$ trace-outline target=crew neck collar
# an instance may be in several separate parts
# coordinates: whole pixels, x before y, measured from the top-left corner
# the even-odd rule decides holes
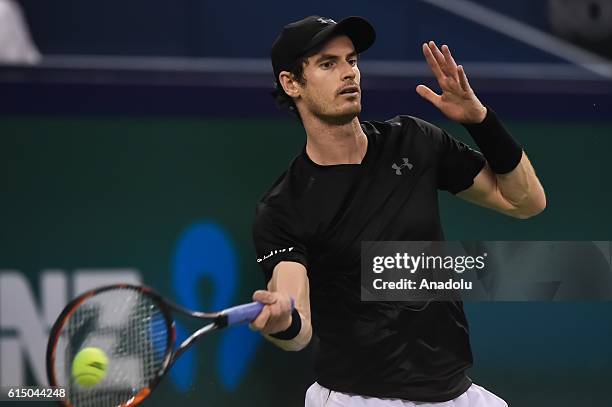
[[[361,167],[366,165],[369,160],[369,156],[371,155],[372,145],[372,138],[366,129],[363,123],[359,123],[366,137],[367,142],[366,151],[365,155],[360,163],[347,163],[331,164],[325,165],[314,162],[308,155],[306,149],[306,145],[305,143],[302,151],[302,155],[306,162],[315,167],[324,169],[327,168],[346,168]]]

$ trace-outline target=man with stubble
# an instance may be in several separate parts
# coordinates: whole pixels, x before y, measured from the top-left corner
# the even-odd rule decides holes
[[[271,57],[277,86],[275,95],[278,104],[296,112],[306,132],[306,145],[257,204],[253,232],[258,260],[267,281],[267,289],[254,292],[253,299],[267,305],[251,326],[283,350],[302,350],[315,334],[319,339],[315,353],[316,382],[307,390],[305,407],[332,406],[507,406],[502,399],[472,382],[465,372],[472,364],[468,326],[461,301],[429,302],[419,308],[400,302],[362,302],[360,298],[360,249],[362,241],[425,241],[444,240],[438,205],[438,190],[443,190],[468,201],[522,220],[540,213],[547,206],[544,191],[525,152],[503,126],[491,108],[482,104],[471,88],[462,65],[457,65],[447,45],[439,47],[432,41],[423,45],[423,53],[442,91],[440,95],[420,84],[415,92],[436,106],[447,118],[465,126],[481,151],[473,150],[438,127],[414,117],[402,115],[386,121],[360,122],[361,94],[358,56],[374,43],[375,31],[371,24],[361,17],[350,17],[337,23],[329,18],[311,16],[285,26],[272,46]]]

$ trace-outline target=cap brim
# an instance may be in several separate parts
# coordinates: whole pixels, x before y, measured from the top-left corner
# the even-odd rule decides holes
[[[352,40],[356,53],[361,53],[371,47],[375,41],[376,35],[374,28],[367,20],[361,17],[352,16],[344,19],[338,23],[325,28],[315,35],[302,52],[305,53],[321,45],[333,37],[340,35],[346,35]]]

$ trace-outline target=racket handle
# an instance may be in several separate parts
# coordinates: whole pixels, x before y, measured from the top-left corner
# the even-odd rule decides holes
[[[249,323],[256,319],[262,310],[264,306],[264,304],[257,302],[253,302],[251,303],[245,304],[226,309],[224,313],[227,317],[228,326],[230,326],[245,323]]]
[[[253,302],[251,303],[245,304],[233,307],[225,310],[224,313],[227,317],[227,322],[228,326],[236,325],[245,323],[249,323],[256,319],[262,310],[265,305],[259,302]],[[294,306],[294,301],[295,300],[291,299],[291,307],[293,312]]]

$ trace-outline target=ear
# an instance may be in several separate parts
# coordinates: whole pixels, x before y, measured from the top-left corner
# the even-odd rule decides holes
[[[291,97],[295,98],[299,97],[300,93],[300,85],[299,83],[290,72],[286,71],[282,71],[279,75],[279,83],[282,87],[287,95]]]

